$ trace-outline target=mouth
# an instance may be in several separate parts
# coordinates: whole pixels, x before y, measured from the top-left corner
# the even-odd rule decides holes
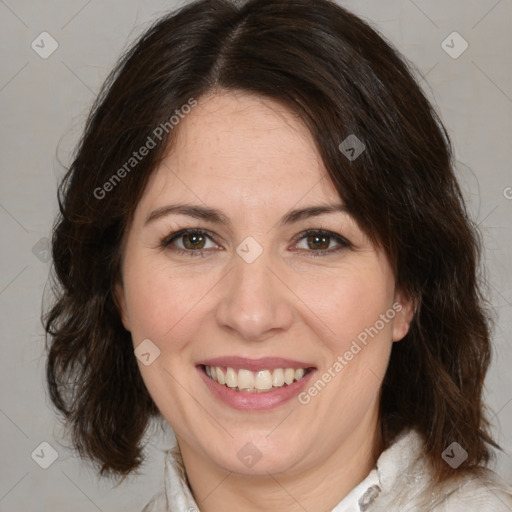
[[[230,407],[241,410],[255,410],[272,409],[290,400],[299,394],[316,371],[316,367],[308,363],[279,358],[248,359],[233,356],[212,359],[200,362],[196,366],[209,391],[219,400]]]
[[[289,367],[285,368],[265,369],[254,371],[244,368],[237,368],[222,366],[217,366],[201,365],[202,369],[208,377],[219,384],[237,392],[244,393],[265,393],[277,390],[299,381],[315,369],[310,367],[296,369]]]

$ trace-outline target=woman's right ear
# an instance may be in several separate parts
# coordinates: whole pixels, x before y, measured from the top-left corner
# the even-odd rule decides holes
[[[125,329],[130,332],[130,327],[129,318],[127,313],[126,302],[124,292],[124,286],[120,283],[116,283],[114,290],[114,301],[120,316],[122,322]]]

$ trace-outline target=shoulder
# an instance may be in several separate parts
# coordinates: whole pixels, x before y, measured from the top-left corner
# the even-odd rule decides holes
[[[392,446],[381,455],[377,464],[382,492],[370,510],[400,510],[404,512],[512,512],[512,486],[501,480],[499,476],[488,468],[482,468],[472,473],[463,473],[437,485],[433,484],[433,475],[423,448],[423,439],[416,431],[410,431],[400,436]]]
[[[512,512],[512,487],[502,481],[495,473],[488,469],[483,468],[479,473],[461,478],[460,480],[448,485],[446,489],[441,489],[439,493],[441,503],[438,508],[433,509],[442,512],[469,512],[473,511],[484,512]]]
[[[152,498],[146,505],[141,512],[161,512],[167,509],[167,502],[165,494],[166,492],[162,491],[152,497]]]

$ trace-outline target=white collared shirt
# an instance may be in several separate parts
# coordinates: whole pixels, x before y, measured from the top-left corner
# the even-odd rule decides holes
[[[403,432],[390,447],[381,454],[374,469],[335,506],[332,512],[512,512],[512,487],[501,481],[495,473],[485,469],[480,476],[467,476],[434,488],[431,483],[432,474],[424,454],[422,437],[415,430]],[[196,503],[188,486],[182,465],[174,455],[172,449],[166,452],[164,479],[164,489],[149,502],[142,512],[199,512],[200,508]]]

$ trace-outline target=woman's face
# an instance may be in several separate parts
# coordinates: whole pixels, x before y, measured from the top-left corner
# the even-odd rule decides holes
[[[402,338],[407,332],[411,309],[396,290],[393,273],[384,254],[377,250],[346,211],[322,164],[310,133],[293,114],[277,103],[243,93],[226,92],[205,98],[181,121],[175,146],[150,179],[126,238],[121,287],[117,290],[125,327],[131,332],[142,377],[159,410],[173,428],[182,448],[198,460],[232,471],[246,474],[293,473],[310,468],[341,453],[354,453],[376,436],[379,394],[393,342]]]

